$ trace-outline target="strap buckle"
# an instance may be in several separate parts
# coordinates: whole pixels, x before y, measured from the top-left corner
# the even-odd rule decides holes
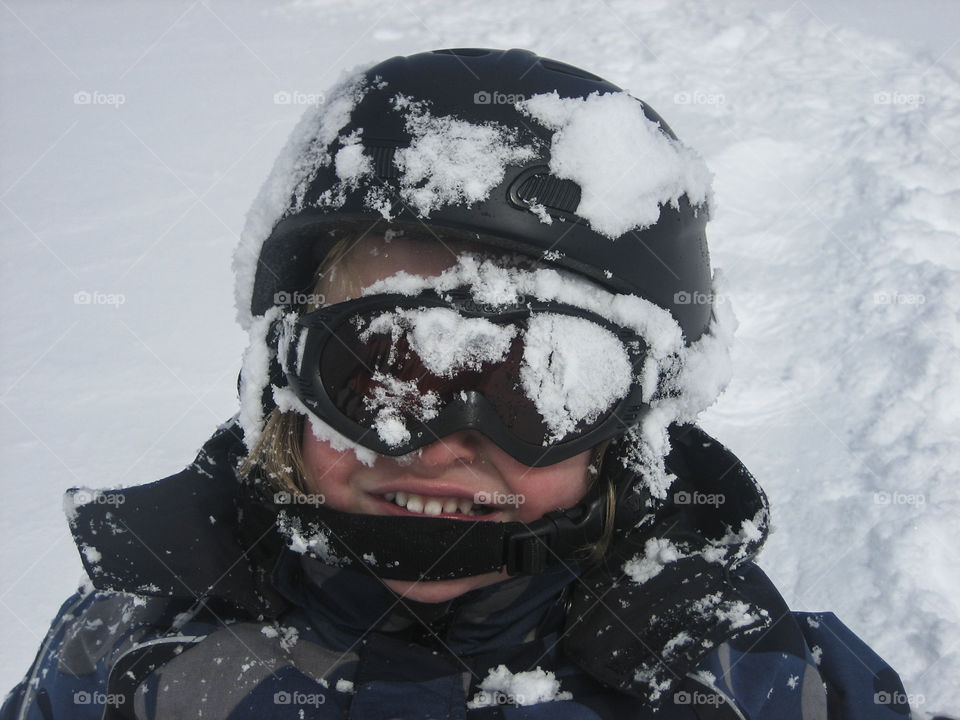
[[[506,571],[510,575],[539,573],[549,566],[571,557],[578,551],[584,550],[602,535],[606,503],[605,496],[598,493],[596,497],[583,501],[572,508],[553,511],[544,515],[541,519],[523,529],[506,536],[504,550]]]

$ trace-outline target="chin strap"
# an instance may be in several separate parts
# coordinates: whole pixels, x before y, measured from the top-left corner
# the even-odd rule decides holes
[[[336,566],[365,566],[381,578],[403,580],[443,580],[505,570],[510,575],[539,573],[550,566],[578,556],[601,536],[607,501],[596,485],[574,508],[553,511],[532,523],[453,520],[440,518],[383,516],[342,512],[318,505],[292,503],[277,503],[272,493],[260,492],[261,499],[275,516],[278,530],[292,549]]]

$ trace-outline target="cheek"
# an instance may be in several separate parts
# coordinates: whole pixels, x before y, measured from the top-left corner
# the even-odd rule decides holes
[[[305,423],[301,444],[301,452],[306,471],[305,490],[309,493],[319,493],[324,495],[326,504],[335,509],[353,511],[356,503],[355,491],[351,488],[349,480],[360,464],[352,451],[341,452],[332,449],[327,442],[317,440],[310,429],[309,423]]]
[[[524,502],[519,508],[519,519],[526,523],[533,522],[548,512],[561,508],[569,508],[576,504],[586,494],[590,481],[587,469],[589,462],[589,451],[552,466],[533,469],[525,468],[510,484],[514,493],[524,495]]]

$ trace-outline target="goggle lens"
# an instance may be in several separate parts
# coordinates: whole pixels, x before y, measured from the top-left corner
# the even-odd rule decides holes
[[[484,363],[478,368],[462,369],[448,377],[438,375],[428,369],[405,335],[395,339],[384,333],[374,333],[364,337],[354,329],[359,322],[357,317],[353,322],[341,324],[327,342],[320,359],[320,374],[326,391],[338,411],[360,425],[374,427],[385,409],[395,413],[403,419],[422,422],[432,419],[462,393],[477,392],[489,402],[504,425],[523,442],[542,445],[549,431],[534,403],[524,394],[520,379],[524,348],[522,331],[514,335],[505,357],[501,361]]]

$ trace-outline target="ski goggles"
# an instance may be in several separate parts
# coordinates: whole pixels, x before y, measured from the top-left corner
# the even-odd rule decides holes
[[[413,297],[396,294],[367,296],[278,321],[278,357],[292,389],[310,411],[347,438],[381,454],[395,456],[408,453],[460,430],[472,429],[483,434],[518,461],[529,466],[548,466],[586,450],[634,425],[645,410],[639,377],[647,347],[638,335],[585,309],[554,302],[526,301],[512,305],[489,306],[474,301],[466,290],[441,294],[427,292]]]

